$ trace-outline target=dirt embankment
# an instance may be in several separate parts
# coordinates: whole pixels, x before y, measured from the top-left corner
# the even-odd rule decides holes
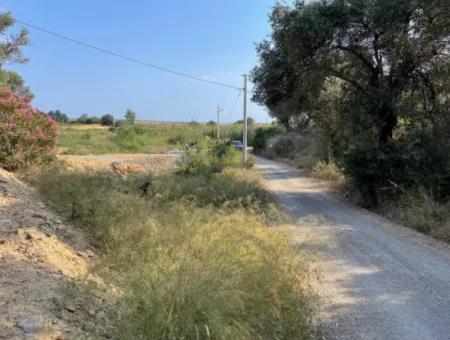
[[[62,306],[56,307],[64,289],[68,284],[85,280],[89,275],[90,264],[95,256],[93,250],[85,240],[84,235],[61,222],[57,217],[50,213],[44,204],[40,202],[33,190],[19,180],[12,174],[0,169],[0,339],[73,339],[86,338],[87,333],[79,326],[70,322],[74,318],[69,315],[77,312],[77,306]]]

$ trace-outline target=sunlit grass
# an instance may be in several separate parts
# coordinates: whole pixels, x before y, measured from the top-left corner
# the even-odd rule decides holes
[[[155,124],[148,123],[144,124],[137,124],[135,128],[132,132],[127,126],[113,129],[102,129],[97,126],[92,126],[86,125],[81,128],[76,125],[61,125],[61,134],[58,147],[61,153],[82,155],[91,154],[120,153],[160,153],[175,147],[197,142],[207,137],[214,138],[216,134],[215,128],[204,124],[184,123],[177,123]],[[242,127],[239,125],[228,125],[222,127],[222,137],[225,139],[240,139]]]
[[[310,321],[311,313],[306,260],[298,256],[291,247],[290,235],[275,228],[280,217],[270,194],[261,187],[258,175],[253,171],[230,166],[229,162],[224,170],[215,166],[212,171],[174,172],[158,176],[140,175],[123,179],[104,173],[86,173],[57,167],[34,174],[30,179],[51,207],[68,221],[87,231],[103,256],[96,266],[96,271],[107,282],[119,288],[122,293],[111,314],[116,327],[114,336],[123,339],[308,339],[310,335]],[[149,182],[148,192],[144,193],[138,188]]]

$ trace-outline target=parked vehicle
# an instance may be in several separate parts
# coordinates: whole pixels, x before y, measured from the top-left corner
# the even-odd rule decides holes
[[[242,142],[240,141],[231,141],[230,144],[235,147],[236,150],[242,151],[244,150],[244,146]]]

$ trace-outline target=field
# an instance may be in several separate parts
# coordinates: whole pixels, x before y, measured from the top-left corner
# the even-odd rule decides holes
[[[216,128],[205,124],[195,123],[139,123],[134,126],[129,126],[125,125],[115,128],[105,128],[98,125],[75,125],[69,124],[60,126],[60,139],[58,147],[60,153],[65,154],[80,155],[95,154],[118,153],[161,153],[177,147],[183,147],[187,144],[192,143],[196,143],[205,138],[215,138],[216,134]],[[242,131],[242,125],[225,125],[221,127],[221,134],[223,139],[241,139]]]

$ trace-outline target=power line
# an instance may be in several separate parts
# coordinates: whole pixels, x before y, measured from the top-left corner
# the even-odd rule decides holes
[[[100,52],[131,62],[138,64],[161,71],[182,77],[213,85],[237,90],[241,91],[241,88],[231,85],[223,83],[205,79],[185,73],[180,72],[176,71],[163,67],[120,54],[100,47],[95,46],[67,36],[42,28],[17,19],[15,21],[30,28],[59,38],[82,46]]]
[[[231,114],[233,114],[237,104],[238,104],[238,102],[242,94],[242,89],[239,89],[239,91],[234,102],[234,103],[231,108],[227,109],[228,111],[227,119]]]

